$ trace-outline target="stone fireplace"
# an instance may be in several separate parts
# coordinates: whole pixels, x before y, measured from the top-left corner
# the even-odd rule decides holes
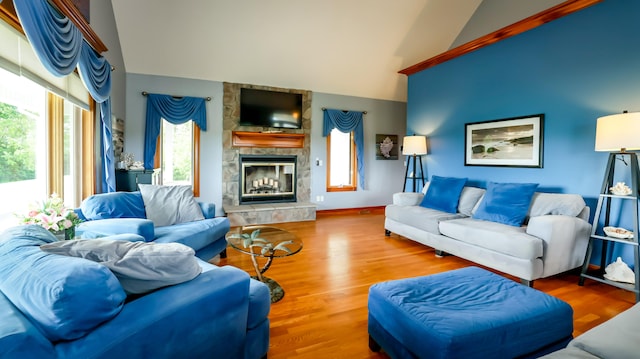
[[[316,204],[310,203],[311,191],[310,139],[311,129],[311,91],[288,89],[232,83],[224,83],[223,112],[223,176],[222,181],[223,209],[233,226],[315,220]],[[298,129],[279,129],[275,131],[271,127],[239,126],[240,112],[240,88],[249,88],[298,93],[302,94],[302,127]],[[245,175],[240,159],[256,159],[261,157],[272,159],[293,159],[293,177],[285,167],[279,167],[277,175],[256,175],[248,181],[241,178]],[[275,191],[274,186],[277,180],[279,192],[293,192],[294,198],[286,197],[281,193],[264,200],[269,197],[269,191]],[[251,167],[252,174],[262,172],[265,163]],[[282,187],[291,178],[291,189]],[[241,194],[246,191],[254,193],[247,196]]]
[[[296,156],[249,155],[240,155],[239,192],[239,200],[240,204],[265,203],[296,202]]]

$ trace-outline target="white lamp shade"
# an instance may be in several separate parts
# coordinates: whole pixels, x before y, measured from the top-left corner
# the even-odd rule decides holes
[[[595,151],[617,152],[627,150],[640,150],[640,111],[633,113],[623,113],[601,117],[597,119],[596,132]]]
[[[427,154],[426,140],[426,136],[419,136],[415,135],[413,136],[405,136],[403,140],[403,144],[402,155],[423,155]]]

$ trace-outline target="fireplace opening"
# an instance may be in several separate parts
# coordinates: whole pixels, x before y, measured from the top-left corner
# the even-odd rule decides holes
[[[239,200],[240,204],[259,203],[296,202],[296,170],[297,156],[252,155],[240,155]]]

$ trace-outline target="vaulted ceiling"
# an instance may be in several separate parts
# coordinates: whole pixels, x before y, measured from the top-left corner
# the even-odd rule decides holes
[[[407,79],[397,71],[446,51],[464,37],[470,41],[562,1],[545,0],[532,9],[531,0],[473,0],[180,0],[111,0],[126,71],[132,73],[168,76],[302,89],[334,94],[401,101],[406,101]],[[504,9],[480,19],[473,16],[482,6]],[[523,8],[526,1],[527,10],[511,11],[519,6]]]

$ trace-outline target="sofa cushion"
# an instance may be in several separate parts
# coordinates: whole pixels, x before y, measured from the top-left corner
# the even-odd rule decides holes
[[[103,238],[99,239],[79,240],[58,242],[42,245],[41,250],[50,253],[83,258],[102,264],[108,268],[116,275],[125,291],[132,294],[146,293],[159,288],[176,284],[191,280],[201,273],[201,268],[198,263],[194,250],[187,246],[176,243],[170,243],[160,244]]]
[[[524,227],[517,227],[494,222],[479,220],[471,218],[463,218],[440,222],[439,229],[442,234],[453,239],[470,244],[515,257],[529,260],[542,257],[543,253],[543,241],[539,238],[526,234]]]
[[[444,211],[450,213],[457,213],[458,204],[461,192],[466,183],[467,178],[442,177],[433,175],[431,179],[428,189],[420,205],[423,207]]]
[[[458,208],[458,212],[467,216],[472,216],[473,212],[477,207],[486,191],[487,190],[475,187],[465,186],[462,190],[459,201]]]
[[[521,226],[529,210],[532,197],[538,184],[532,183],[503,183],[489,182],[484,197],[475,213],[473,214],[473,218],[496,222],[506,224],[513,226]]]
[[[640,336],[638,333],[638,323],[640,320],[640,303],[635,305],[605,322],[582,334],[569,343],[568,347],[578,348],[591,354],[599,358],[638,358],[640,350]]]
[[[81,204],[80,208],[84,217],[88,220],[96,220],[112,218],[146,218],[144,204],[140,192],[112,192],[93,195],[85,199]]]
[[[105,266],[80,258],[71,258],[45,253],[39,249],[39,245],[56,242],[56,238],[42,227],[30,225],[10,228],[0,235],[0,289],[11,301],[50,341],[71,340],[84,336],[102,323],[116,316],[122,308],[126,295],[116,277]]]
[[[193,197],[192,187],[187,185],[172,186],[150,185],[139,184],[143,200],[147,218],[153,221],[156,227],[169,226],[175,224],[196,221],[204,219],[202,211],[200,207]]]
[[[215,217],[217,218],[206,219],[199,221],[176,224],[172,226],[159,227],[155,229],[155,233],[156,237],[154,242],[159,243],[180,243],[190,247],[197,251],[211,244],[220,238],[224,238],[230,227],[229,219],[225,217]]]
[[[585,201],[580,195],[576,194],[541,193],[535,192],[532,198],[531,204],[528,215],[530,217],[545,215],[565,215],[575,217],[579,215],[586,205]]]
[[[385,209],[385,215],[386,217],[415,228],[435,234],[440,234],[439,229],[439,222],[448,220],[465,217],[460,214],[454,214],[419,206],[408,206],[388,205]]]

